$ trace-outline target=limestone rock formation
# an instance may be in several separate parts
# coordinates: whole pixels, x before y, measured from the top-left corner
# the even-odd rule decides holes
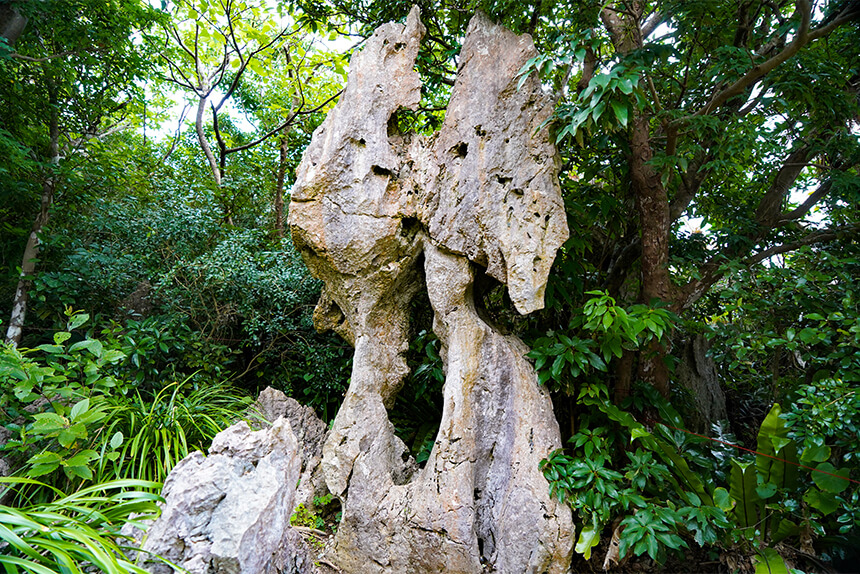
[[[485,273],[506,284],[515,307],[524,314],[542,307],[546,279],[556,252],[568,234],[557,178],[557,153],[546,129],[538,130],[553,109],[537,78],[529,76],[518,90],[517,71],[536,53],[530,37],[514,35],[478,13],[469,25],[446,119],[440,131],[431,138],[398,132],[396,112],[401,108],[416,109],[421,85],[413,66],[424,30],[415,7],[404,24],[382,25],[351,60],[348,85],[337,106],[315,133],[298,170],[289,217],[293,238],[313,274],[325,281],[324,295],[314,316],[319,327],[333,328],[356,346],[351,384],[323,448],[323,468],[329,489],[341,498],[345,508],[331,559],[346,573],[567,572],[572,551],[573,531],[570,509],[549,497],[548,486],[537,465],[561,443],[550,400],[524,356],[529,349],[516,338],[499,333],[478,315],[473,295],[475,279]],[[443,421],[426,467],[417,469],[386,415],[406,376],[410,301],[425,285],[435,314],[434,329],[442,343],[446,374]]]
[[[321,464],[324,443],[327,435],[327,425],[319,418],[311,407],[301,405],[295,399],[288,397],[281,391],[268,387],[260,393],[255,405],[255,411],[266,421],[273,423],[282,417],[288,421],[298,441],[301,459],[301,470],[295,497],[294,506],[302,504],[308,509],[312,506],[314,497],[325,495],[328,491],[323,474]]]
[[[178,463],[165,482],[162,494],[166,500],[161,517],[150,527],[142,549],[158,554],[193,574],[309,574],[315,572],[313,562],[299,534],[289,526],[301,464],[300,448],[287,420],[280,417],[271,427],[253,432],[245,422],[238,423],[215,436],[207,458],[197,451]],[[160,562],[150,562],[144,566],[154,574],[170,574],[174,569]]]

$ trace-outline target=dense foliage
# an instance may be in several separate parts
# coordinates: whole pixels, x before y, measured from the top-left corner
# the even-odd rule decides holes
[[[512,314],[502,285],[482,292],[481,303],[496,323],[527,341],[541,383],[550,387],[566,446],[542,463],[549,490],[573,509],[579,526],[575,550],[582,560],[652,559],[660,563],[687,555],[713,562],[745,554],[769,571],[843,564],[860,544],[860,393],[860,174],[860,3],[841,0],[684,0],[419,2],[428,34],[416,64],[424,82],[420,108],[398,116],[401,127],[429,133],[439,128],[454,77],[465,26],[477,8],[519,33],[531,33],[540,52],[520,73],[537,74],[559,102],[550,124],[562,157],[561,181],[571,234],[552,268],[545,310],[525,318]],[[0,4],[0,311],[8,339],[0,354],[0,415],[4,458],[14,466],[16,490],[0,499],[1,562],[8,571],[124,571],[117,527],[151,503],[149,481],[161,481],[174,463],[232,422],[261,388],[274,385],[332,419],[349,381],[351,347],[334,336],[315,332],[311,318],[321,284],[308,274],[284,227],[288,190],[303,150],[344,84],[349,54],[382,22],[404,19],[412,3],[386,0],[164,0],[13,0]],[[409,361],[413,373],[388,415],[419,464],[427,460],[441,419],[444,366],[427,299],[415,303]],[[701,368],[685,351],[693,340],[704,341],[729,419],[703,421],[684,372]],[[100,482],[117,490],[114,496],[97,494]],[[82,514],[61,508],[72,498]],[[43,526],[66,534],[44,538]]]

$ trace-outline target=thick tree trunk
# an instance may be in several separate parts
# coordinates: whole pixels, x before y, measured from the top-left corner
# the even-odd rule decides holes
[[[630,149],[628,158],[632,191],[636,201],[641,237],[640,271],[641,275],[640,300],[647,304],[656,299],[666,302],[671,300],[672,289],[668,266],[668,247],[671,228],[670,208],[667,193],[660,180],[660,176],[648,163],[653,157],[650,133],[650,118],[646,113],[636,112],[630,128]],[[609,33],[617,51],[621,54],[627,54],[643,46],[643,33],[634,14],[643,14],[644,4],[638,0],[629,4],[622,3],[624,8],[609,4],[601,12],[601,18]],[[666,348],[654,340],[642,353],[639,363],[639,377],[652,384],[664,397],[668,395],[669,373],[664,361]],[[621,390],[625,392],[623,376]]]
[[[283,238],[285,234],[284,219],[284,189],[287,166],[287,156],[289,147],[288,142],[287,129],[285,126],[279,144],[279,166],[274,201],[275,233],[279,238]]]
[[[53,203],[56,183],[54,169],[59,163],[59,115],[57,107],[56,97],[52,94],[51,116],[49,125],[50,143],[49,150],[51,167],[43,182],[40,211],[35,220],[29,234],[23,255],[19,280],[14,298],[11,316],[5,339],[6,343],[17,347],[21,339],[28,306],[29,292],[32,285],[31,278],[35,270],[36,262],[40,249],[39,235],[48,221],[50,210]]]
[[[0,5],[0,36],[6,39],[9,45],[14,45],[17,40],[23,32],[29,19],[21,15],[19,11],[10,5]]]
[[[640,221],[642,253],[640,260],[641,274],[641,284],[640,299],[647,304],[655,299],[668,303],[671,298],[671,282],[668,267],[671,218],[667,193],[658,175],[648,164],[653,155],[650,143],[649,118],[641,114],[634,120],[631,132],[630,173]],[[654,340],[646,349],[640,364],[640,376],[655,387],[664,396],[668,395],[669,372],[664,361],[666,348]]]

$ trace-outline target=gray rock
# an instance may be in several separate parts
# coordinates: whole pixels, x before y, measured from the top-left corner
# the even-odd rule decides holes
[[[192,573],[255,574],[314,573],[312,561],[298,534],[289,525],[301,463],[298,444],[287,419],[279,418],[271,427],[254,432],[242,421],[216,435],[207,457],[198,451],[183,459],[168,476],[162,492],[165,500],[161,515],[150,528],[142,547],[144,551],[156,553]],[[149,562],[144,566],[155,574],[169,574],[174,569],[160,562]]]
[[[267,386],[260,394],[255,404],[256,412],[267,421],[272,422],[282,417],[288,420],[301,448],[301,472],[295,498],[295,506],[302,504],[309,509],[313,508],[313,501],[315,497],[323,496],[328,492],[321,464],[324,443],[327,435],[327,425],[317,417],[313,409],[302,405],[292,398],[287,396],[282,392]]]
[[[471,20],[462,50],[458,74],[442,128],[433,146],[433,160],[428,166],[428,213],[423,214],[433,242],[486,268],[487,274],[507,285],[511,299],[518,311],[525,314],[544,307],[544,289],[556,251],[568,237],[567,221],[558,180],[559,161],[557,151],[546,129],[536,133],[553,112],[554,104],[535,77],[529,77],[518,90],[518,73],[527,60],[537,55],[529,35],[517,36],[479,13]]]
[[[394,115],[399,108],[416,109],[421,85],[413,66],[424,30],[415,7],[405,23],[381,26],[351,62],[348,85],[337,106],[315,133],[297,171],[289,218],[293,237],[312,273],[325,282],[325,292],[315,314],[318,328],[334,328],[355,346],[351,384],[323,447],[322,466],[329,489],[344,501],[343,514],[331,559],[346,573],[500,572],[567,573],[574,544],[571,511],[551,498],[538,464],[562,443],[550,400],[524,356],[529,350],[519,339],[499,333],[477,315],[472,293],[476,277],[483,272],[507,284],[513,303],[522,314],[541,308],[547,276],[556,252],[568,234],[557,178],[558,156],[547,129],[538,129],[553,110],[536,77],[527,78],[519,90],[517,72],[536,53],[529,36],[517,36],[477,14],[468,27],[457,80],[442,129],[431,138],[398,132]],[[426,286],[435,315],[434,330],[442,342],[446,374],[443,420],[427,465],[419,471],[386,416],[407,374],[410,300]],[[423,253],[424,274],[417,268]]]

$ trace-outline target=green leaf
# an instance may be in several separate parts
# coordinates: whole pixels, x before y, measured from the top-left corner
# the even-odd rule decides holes
[[[741,463],[732,457],[731,462],[730,487],[730,496],[737,503],[733,512],[737,523],[742,528],[748,528],[754,526],[758,520],[758,514],[759,498],[755,491],[756,487],[756,470],[751,463]]]
[[[83,325],[89,320],[90,316],[86,313],[78,313],[69,318],[68,331],[71,331]]]
[[[812,473],[813,482],[824,491],[839,495],[850,484],[847,478],[849,474],[849,469],[843,469],[837,470],[830,462],[825,462],[818,465]]]
[[[774,544],[789,537],[797,535],[800,530],[799,526],[791,520],[783,518],[778,523],[776,527],[772,531],[771,540]]]
[[[803,497],[803,499],[809,506],[818,510],[825,516],[833,512],[838,509],[839,505],[834,494],[820,491],[816,488],[810,488]]]
[[[91,461],[98,458],[98,454],[92,450],[85,450],[66,460],[63,464],[65,466],[85,466]]]
[[[40,413],[35,415],[34,416],[35,422],[33,426],[34,431],[45,434],[49,434],[63,429],[67,426],[68,421],[55,413]]]
[[[684,479],[688,487],[694,491],[707,505],[713,506],[713,499],[705,490],[704,485],[698,475],[692,471],[684,458],[680,456],[673,446],[663,440],[655,439],[660,450],[658,451],[664,459],[670,462],[678,476]]]
[[[104,407],[96,407],[83,412],[75,422],[87,425],[93,424],[103,419],[107,416],[105,412],[101,409]]]
[[[611,104],[613,111],[615,115],[616,119],[622,127],[626,128],[628,123],[628,108],[626,104],[620,103],[612,100]]]
[[[765,500],[771,497],[776,494],[777,490],[777,486],[769,482],[762,485],[757,486],[755,491],[758,497]]]
[[[714,491],[713,499],[714,499],[715,506],[719,508],[725,512],[729,512],[737,504],[732,499],[728,491],[722,487],[717,487]]]
[[[589,560],[591,556],[591,550],[600,542],[600,533],[599,529],[590,524],[590,525],[583,527],[575,547],[575,551],[580,554],[582,554],[585,560]]]
[[[77,421],[78,417],[89,409],[90,400],[87,397],[74,405],[71,410],[69,417],[73,422]]]
[[[114,363],[119,361],[125,358],[126,354],[120,350],[110,349],[103,354],[102,359],[106,363]]]
[[[78,436],[77,434],[71,431],[67,430],[62,430],[59,434],[57,439],[61,446],[68,448],[77,440]]]
[[[54,345],[44,344],[40,344],[36,348],[49,354],[59,354],[64,352],[64,348],[60,346]]]
[[[122,445],[124,437],[122,432],[117,431],[112,437],[109,444],[112,449],[117,449]]]
[[[62,461],[62,457],[56,453],[48,451],[35,455],[27,460],[27,464],[35,465],[42,464],[52,464],[56,463],[58,464]]]
[[[781,416],[781,408],[778,402],[774,404],[762,423],[757,438],[757,451],[762,454],[756,455],[756,467],[760,478],[763,483],[771,483],[778,486],[784,482],[786,472],[786,462],[769,457],[775,457],[780,445],[792,444],[787,438],[788,430]],[[792,456],[796,461],[796,446]],[[788,454],[792,453],[787,450],[783,449]]]
[[[639,438],[652,437],[651,433],[647,431],[644,427],[637,427],[632,429],[631,430],[631,442],[636,439]]]
[[[93,472],[89,467],[85,466],[65,466],[64,470],[66,474],[72,476],[76,476],[88,480],[92,480],[93,476]]]
[[[54,334],[53,338],[56,345],[61,345],[71,337],[71,333],[63,331]]]
[[[767,548],[757,551],[756,560],[755,574],[789,574],[789,571],[782,557],[772,548]]]
[[[800,458],[800,462],[807,464],[813,462],[825,462],[831,457],[831,448],[828,446],[823,444],[821,445],[810,445],[805,448]]]
[[[33,467],[26,471],[26,475],[31,478],[51,473],[58,469],[60,467],[60,463],[51,463],[49,464],[42,464],[34,465]]]
[[[798,335],[801,340],[805,343],[810,344],[817,342],[819,339],[819,334],[818,330],[807,327],[800,331]]]
[[[103,346],[100,341],[93,339],[87,339],[76,343],[69,347],[69,352],[74,352],[84,348],[96,357],[102,357],[103,353]]]

